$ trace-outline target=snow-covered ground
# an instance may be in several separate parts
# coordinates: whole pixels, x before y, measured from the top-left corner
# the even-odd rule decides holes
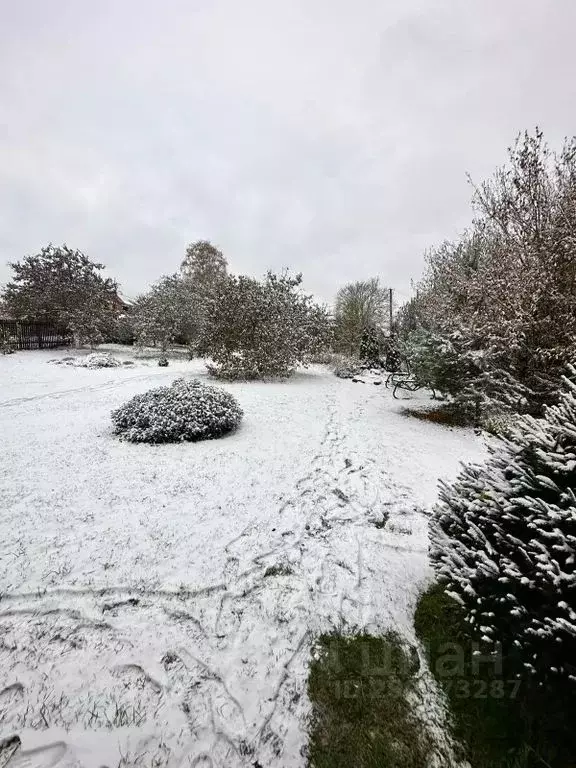
[[[362,627],[374,632],[393,628],[411,639],[415,599],[431,576],[427,562],[426,512],[435,499],[437,478],[455,476],[460,460],[478,459],[485,453],[481,440],[468,430],[442,427],[402,415],[403,406],[383,387],[340,380],[321,367],[301,371],[288,383],[225,383],[246,412],[238,432],[218,441],[160,446],[125,444],[112,435],[109,411],[134,395],[180,376],[206,378],[202,362],[177,361],[164,370],[151,361],[138,361],[133,367],[93,370],[47,363],[70,352],[21,352],[0,359],[0,739],[17,733],[23,744],[9,766],[101,766],[148,765],[281,768],[306,765],[307,719],[306,677],[312,637],[333,627]]]

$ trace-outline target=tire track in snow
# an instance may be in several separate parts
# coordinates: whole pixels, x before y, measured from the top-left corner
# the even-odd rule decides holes
[[[62,398],[71,395],[110,389],[128,382],[150,379],[150,378],[166,376],[166,373],[148,373],[129,377],[112,379],[96,384],[64,390],[23,397],[15,398],[4,401],[0,401],[0,408],[4,408],[16,406],[27,403],[45,400],[53,400]]]

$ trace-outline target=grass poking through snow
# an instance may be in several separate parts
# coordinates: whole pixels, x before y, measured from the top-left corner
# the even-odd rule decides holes
[[[429,746],[421,725],[413,714],[413,707],[407,699],[414,688],[414,676],[418,669],[418,658],[402,645],[395,634],[379,637],[360,635],[349,637],[335,634],[322,636],[318,641],[309,676],[308,692],[313,708],[313,716],[310,740],[310,768],[426,768]]]

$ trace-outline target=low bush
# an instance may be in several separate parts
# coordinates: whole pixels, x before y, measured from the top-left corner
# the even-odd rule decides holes
[[[267,354],[264,361],[260,350],[247,350],[237,352],[221,353],[217,363],[207,363],[206,368],[212,377],[229,381],[240,380],[263,380],[277,378],[285,378],[292,374],[295,370],[285,368],[281,354]]]
[[[80,367],[92,369],[119,367],[123,364],[108,352],[94,352],[82,357],[78,357],[70,356],[48,360],[48,362],[58,365],[65,365],[73,367]]]
[[[13,336],[4,328],[0,327],[0,352],[5,355],[8,354],[12,354],[15,350],[15,340]]]
[[[340,359],[335,360],[333,364],[333,373],[339,378],[350,379],[357,375],[361,370],[361,364],[357,359],[341,356]]]
[[[360,359],[364,364],[370,367],[380,367],[381,347],[378,330],[374,327],[367,327],[364,331],[361,340],[359,353]]]
[[[402,413],[407,416],[421,420],[448,427],[462,427],[469,426],[470,423],[465,414],[451,403],[432,408],[405,408]]]
[[[340,362],[343,357],[341,354],[327,350],[317,352],[308,356],[307,362],[311,364],[324,365],[333,367]]]
[[[132,442],[159,443],[202,440],[218,438],[236,428],[240,423],[243,413],[238,403],[232,395],[216,387],[204,385],[197,380],[189,381],[178,379],[168,387],[160,387],[135,396],[124,405],[112,412],[112,417],[115,433]]]
[[[480,426],[487,432],[494,436],[509,437],[513,437],[513,431],[516,418],[516,414],[509,412],[493,412],[485,415],[482,419]]]
[[[79,367],[84,367],[92,369],[97,368],[104,368],[119,367],[122,363],[109,353],[94,352],[87,355],[87,356],[76,361],[75,365]]]

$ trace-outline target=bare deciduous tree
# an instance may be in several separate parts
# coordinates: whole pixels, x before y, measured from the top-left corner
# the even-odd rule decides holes
[[[389,289],[382,287],[377,277],[364,281],[358,281],[346,285],[338,291],[335,309],[336,331],[336,344],[339,350],[351,356],[358,356],[362,339],[364,332],[371,328],[378,329],[387,328],[389,313]]]
[[[199,293],[209,293],[213,285],[227,275],[227,262],[222,252],[209,242],[201,240],[190,244],[187,248],[185,257],[181,265],[181,273],[184,278],[194,284]]]

